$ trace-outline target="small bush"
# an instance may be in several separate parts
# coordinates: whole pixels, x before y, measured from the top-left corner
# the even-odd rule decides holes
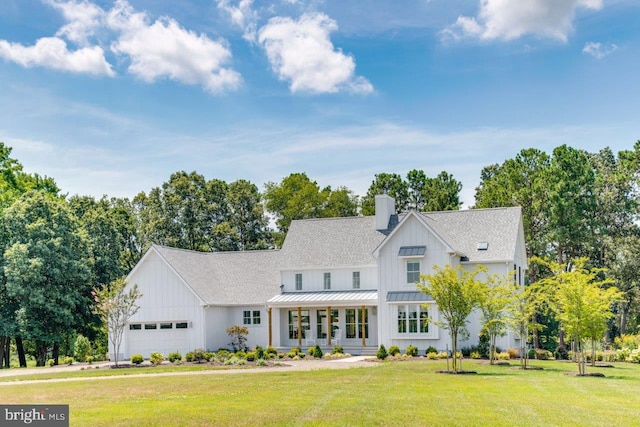
[[[267,360],[263,359],[265,358],[261,358],[256,360],[256,366],[267,366],[268,364]]]
[[[283,352],[279,352],[277,356],[279,360],[280,359],[284,359],[282,358],[286,357],[286,354]]]
[[[528,352],[528,358],[530,359],[534,359],[536,355],[536,354],[534,349],[530,349]]]
[[[312,356],[315,358],[322,358],[323,356],[323,352],[320,346],[318,345],[315,346],[311,348],[313,349]]]
[[[388,356],[387,350],[383,344],[381,344],[377,352],[376,357],[381,360],[385,360]]]
[[[94,357],[90,355],[86,356],[85,359],[86,363],[91,364],[93,363],[94,359]]]
[[[252,351],[250,352],[245,353],[244,358],[244,359],[248,361],[252,361],[256,360],[257,356],[255,352]]]
[[[265,353],[269,355],[274,355],[274,356],[278,354],[278,352],[276,348],[272,346],[267,346],[265,350]]]
[[[511,359],[511,355],[507,352],[499,352],[501,353],[496,353],[495,358],[498,360],[509,360]]]
[[[140,354],[135,354],[131,356],[130,361],[132,363],[136,365],[137,365],[141,364],[144,360],[143,356]]]
[[[432,351],[426,354],[427,358],[427,359],[432,360],[438,359],[438,353],[434,351]]]
[[[231,354],[229,351],[230,350],[223,349],[219,349],[215,357],[218,361],[222,362],[228,358],[229,358]]]
[[[425,351],[425,355],[428,355],[430,353],[436,353],[437,355],[437,349],[435,347],[431,346],[429,346]]]
[[[70,365],[72,365],[74,362],[74,358],[70,356],[67,356],[63,358],[63,364]]]
[[[448,353],[443,351],[444,352],[440,352],[437,354],[437,358],[440,359],[446,359],[448,357]]]
[[[342,346],[337,345],[335,346],[334,346],[332,350],[332,354],[342,354],[344,353],[343,348]]]
[[[480,353],[476,351],[470,353],[470,357],[473,359],[480,359],[481,357]]]
[[[314,347],[312,346],[313,347],[309,347],[307,351],[307,354],[311,356],[313,355],[314,351]]]
[[[47,366],[52,367],[55,365],[55,360],[53,359],[48,359],[46,363]]]
[[[515,359],[519,358],[519,349],[515,348],[508,348],[507,351],[510,357],[510,359]]]
[[[164,355],[161,354],[157,352],[152,352],[150,356],[150,362],[154,365],[159,365],[165,360]]]
[[[538,360],[548,360],[550,357],[550,352],[546,350],[542,349],[535,349],[535,355]]]
[[[263,348],[264,347],[258,346],[254,349],[254,351],[256,355],[256,359],[264,359],[265,357],[265,352]]]
[[[398,346],[394,345],[393,345],[388,348],[388,353],[390,356],[394,356],[400,354],[401,352]]]
[[[182,361],[182,355],[178,352],[174,352],[169,354],[168,359],[171,363],[174,363]]]
[[[418,348],[414,346],[410,345],[411,346],[408,346],[405,352],[406,355],[409,356],[413,357],[418,356]]]
[[[207,353],[202,349],[198,349],[191,351],[186,354],[185,358],[187,362],[195,362],[200,363],[204,360],[208,360],[207,355]]]

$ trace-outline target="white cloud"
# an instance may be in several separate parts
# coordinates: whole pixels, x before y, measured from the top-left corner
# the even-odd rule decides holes
[[[458,40],[465,37],[478,38],[484,40],[513,40],[525,35],[533,35],[552,38],[565,42],[571,29],[576,10],[580,7],[597,10],[603,8],[603,0],[522,0],[518,1],[506,0],[480,0],[480,10],[477,18],[460,16],[454,24],[443,30],[441,34],[444,39]]]
[[[258,38],[259,42],[265,49],[273,70],[281,80],[289,81],[291,92],[333,93],[343,90],[359,93],[369,93],[373,91],[373,86],[363,77],[355,77],[355,62],[352,56],[343,54],[340,49],[336,50],[331,41],[329,35],[338,28],[336,22],[324,14],[320,13],[303,14],[298,21],[287,17],[277,17],[270,19],[268,23],[260,29]]]
[[[231,59],[231,52],[225,42],[212,40],[205,35],[184,29],[174,20],[167,17],[157,20],[151,25],[145,12],[135,12],[126,0],[118,0],[107,18],[109,27],[120,32],[120,37],[112,44],[111,49],[116,54],[128,55],[132,61],[127,71],[150,83],[160,78],[166,77],[186,84],[201,85],[209,92],[216,93],[236,88],[240,85],[241,77],[236,71],[222,66]]]
[[[0,57],[26,67],[39,66],[64,71],[112,76],[115,74],[105,58],[103,49],[99,46],[87,47],[72,51],[68,49],[64,40],[56,37],[46,37],[38,40],[34,46],[24,46],[18,43],[11,43],[0,39]]]
[[[604,45],[598,42],[587,42],[584,47],[582,51],[587,54],[591,55],[597,59],[602,59],[607,56],[614,52],[618,49],[618,46],[612,43],[608,45]]]
[[[46,3],[62,12],[64,18],[69,22],[57,31],[56,36],[63,37],[70,41],[84,45],[86,44],[89,37],[93,35],[96,29],[101,26],[104,18],[105,12],[98,6],[85,0],[71,0],[67,1],[55,0],[45,0]]]
[[[253,0],[240,0],[236,6],[231,5],[231,0],[217,0],[218,8],[229,14],[230,17],[233,23],[244,31],[243,38],[250,42],[255,42],[257,37],[257,26],[258,16],[256,11],[252,9]]]

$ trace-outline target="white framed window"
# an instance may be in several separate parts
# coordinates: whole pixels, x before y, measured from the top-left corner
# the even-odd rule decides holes
[[[329,272],[325,272],[324,275],[324,289],[326,290],[330,290],[331,288],[331,273]]]
[[[399,334],[429,334],[428,309],[419,304],[411,304],[407,305],[397,305],[397,327],[396,332]]]
[[[138,323],[139,324],[130,324],[129,327],[130,330],[140,330],[142,329],[142,325]]]
[[[261,323],[261,314],[260,310],[244,310],[243,313],[243,324],[246,325],[260,325]]]
[[[358,271],[354,271],[352,274],[352,288],[355,289],[360,289],[360,272]]]
[[[153,330],[157,329],[157,324],[153,323],[148,323],[150,324],[145,324],[144,327],[145,330]]]
[[[299,337],[304,338],[305,336],[305,331],[310,330],[310,314],[309,310],[300,310],[301,317],[300,318],[301,331],[298,330],[298,310],[290,310],[288,313],[288,317],[289,339],[293,340]]]
[[[302,273],[296,273],[295,276],[295,289],[298,290],[302,290]]]
[[[173,329],[173,323],[171,322],[168,322],[164,323],[160,323],[160,329]]]
[[[187,329],[188,327],[188,323],[186,322],[176,322],[176,329]]]
[[[419,282],[420,278],[420,260],[407,260],[406,265],[407,283],[414,283]]]

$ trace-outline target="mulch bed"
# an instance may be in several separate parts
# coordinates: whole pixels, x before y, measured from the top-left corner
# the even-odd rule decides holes
[[[435,373],[450,374],[462,375],[473,374],[477,374],[477,372],[475,371],[469,371],[463,370],[459,371],[445,370],[439,370]]]
[[[606,376],[602,373],[592,373],[580,374],[577,372],[565,372],[564,375],[570,376],[589,377],[604,377]]]

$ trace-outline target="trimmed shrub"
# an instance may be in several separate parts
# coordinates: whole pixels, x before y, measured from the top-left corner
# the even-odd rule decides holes
[[[395,356],[401,353],[401,352],[398,346],[394,345],[391,345],[388,350],[388,354],[391,356]]]
[[[178,352],[174,352],[169,354],[168,359],[171,363],[181,362],[182,360],[182,355]]]
[[[53,359],[48,359],[46,363],[48,365],[46,366],[53,367],[55,364],[55,360]]]
[[[244,359],[248,361],[252,361],[256,360],[257,356],[255,352],[252,351],[250,352],[245,353],[244,358]]]
[[[448,357],[448,353],[446,352],[441,352],[437,353],[437,358],[440,359],[446,359]]]
[[[405,352],[406,355],[409,356],[414,357],[418,355],[418,348],[414,346],[410,345],[411,346],[408,346]]]
[[[429,346],[425,351],[425,355],[428,355],[430,353],[436,353],[437,355],[437,349],[435,347],[431,346]]]
[[[152,352],[150,356],[150,362],[154,365],[158,365],[162,363],[165,360],[164,355],[161,354],[157,352]]]
[[[315,346],[311,348],[313,349],[312,356],[315,358],[322,358],[323,356],[323,352],[320,346],[318,345]]]
[[[381,360],[385,360],[388,356],[387,350],[383,344],[381,344],[377,352],[376,357]]]
[[[265,353],[269,355],[277,355],[278,353],[277,349],[275,347],[271,346],[267,346],[265,350]]]
[[[536,353],[534,349],[530,349],[528,352],[528,358],[530,359],[534,359],[536,355]]]
[[[335,346],[334,346],[332,350],[332,354],[342,354],[344,353],[343,348],[342,346],[337,345]]]
[[[90,355],[89,355],[85,357],[85,362],[89,364],[92,364],[94,360],[94,357]]]
[[[495,358],[498,360],[509,360],[511,359],[511,355],[507,352],[499,352],[501,353],[496,353]]]
[[[286,357],[286,354],[283,352],[279,352],[277,356],[279,360],[280,359],[284,359],[282,358]]]
[[[426,354],[427,358],[427,359],[432,360],[438,359],[438,353],[434,351],[432,351]]]
[[[558,360],[568,360],[569,358],[569,353],[567,349],[563,347],[558,347],[554,353],[553,356]],[[537,350],[542,350],[537,348],[536,353],[536,357],[538,355]],[[544,360],[546,359],[541,359]]]
[[[519,349],[515,348],[508,348],[507,351],[510,357],[510,359],[518,359],[519,357]]]
[[[136,365],[137,365],[141,364],[144,360],[143,356],[140,354],[135,354],[130,357],[130,362]]]
[[[550,358],[551,354],[549,351],[542,349],[535,349],[535,354],[537,359],[540,360],[547,360]]]
[[[265,357],[265,353],[263,347],[259,346],[257,346],[254,350],[254,351],[256,355],[256,359],[264,359]]]
[[[72,365],[74,362],[74,358],[70,356],[65,356],[63,360],[63,364],[70,365]]]
[[[473,359],[480,359],[481,357],[480,353],[476,351],[470,353],[470,357]]]
[[[256,366],[267,366],[268,364],[267,360],[261,358],[256,360]]]
[[[204,360],[208,360],[207,353],[202,349],[197,349],[192,351],[191,351],[186,354],[185,358],[187,362],[195,362],[200,363]]]

